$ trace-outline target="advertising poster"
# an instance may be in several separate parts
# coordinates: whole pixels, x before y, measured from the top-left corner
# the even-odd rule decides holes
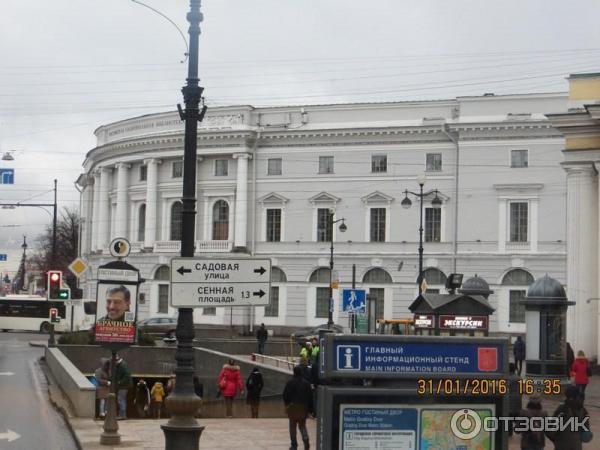
[[[138,285],[116,283],[112,284],[106,283],[99,283],[97,289],[95,340],[98,343],[108,343],[131,344],[135,343],[136,333],[137,291]]]

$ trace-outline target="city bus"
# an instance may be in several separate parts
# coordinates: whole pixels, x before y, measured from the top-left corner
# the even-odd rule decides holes
[[[50,301],[45,298],[40,296],[19,294],[12,294],[0,298],[0,330],[5,331],[9,330],[49,332],[52,324],[51,319],[51,310],[56,309],[56,315],[60,320],[54,323],[54,329],[58,332],[69,331],[71,328],[71,306],[66,306],[64,301]],[[80,306],[73,308],[74,317],[76,318],[77,326],[73,328],[75,330],[84,328],[86,322],[93,323],[93,318],[87,321],[87,316],[84,312],[79,310],[84,309]]]

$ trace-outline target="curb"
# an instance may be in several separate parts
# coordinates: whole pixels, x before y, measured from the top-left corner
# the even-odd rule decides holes
[[[46,347],[48,346],[47,341],[29,341],[29,346],[34,347]]]

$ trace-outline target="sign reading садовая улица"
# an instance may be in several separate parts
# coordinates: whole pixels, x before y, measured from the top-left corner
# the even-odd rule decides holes
[[[326,368],[327,376],[340,377],[374,377],[379,378],[404,375],[408,378],[417,374],[421,376],[446,376],[450,374],[461,375],[496,376],[503,374],[506,369],[506,342],[502,339],[491,338],[412,336],[391,336],[363,335],[343,336],[327,336],[328,342],[326,347],[330,353],[329,363]]]

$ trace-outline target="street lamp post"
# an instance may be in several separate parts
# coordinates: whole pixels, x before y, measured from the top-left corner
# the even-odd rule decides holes
[[[200,11],[200,0],[190,0],[190,10],[187,15],[189,25],[189,54],[187,83],[182,89],[185,106],[185,111],[178,105],[181,120],[185,120],[182,211],[181,257],[194,257],[196,191],[197,131],[198,123],[202,121],[206,111],[202,96],[203,88],[199,86],[198,69],[198,54],[200,27],[203,17]],[[198,450],[200,436],[204,428],[200,426],[194,417],[201,404],[200,398],[196,396],[193,389],[194,358],[192,345],[194,336],[193,315],[193,308],[179,308],[176,332],[177,348],[175,359],[177,364],[175,369],[176,381],[174,391],[165,401],[171,416],[167,424],[161,426],[165,435],[165,450]]]
[[[329,265],[330,269],[329,276],[329,301],[328,320],[327,325],[328,329],[331,329],[333,325],[333,304],[334,306],[333,297],[333,273],[334,261],[333,257],[334,253],[333,234],[333,228],[336,223],[341,222],[339,229],[341,232],[345,232],[347,229],[344,218],[334,220],[334,211],[329,211],[327,223],[327,231],[331,230],[330,231],[330,260]]]
[[[438,195],[439,191],[436,189],[424,192],[424,185],[426,180],[424,176],[420,176],[418,179],[419,186],[420,188],[418,193],[407,190],[404,191],[405,197],[402,201],[401,204],[403,208],[407,209],[412,206],[412,202],[408,196],[410,194],[418,198],[420,207],[419,238],[419,246],[418,250],[419,256],[419,267],[418,271],[417,284],[420,288],[422,282],[423,268],[423,208],[424,198],[432,194],[436,194],[434,198],[431,202],[432,206],[437,207],[441,206],[442,202]]]

